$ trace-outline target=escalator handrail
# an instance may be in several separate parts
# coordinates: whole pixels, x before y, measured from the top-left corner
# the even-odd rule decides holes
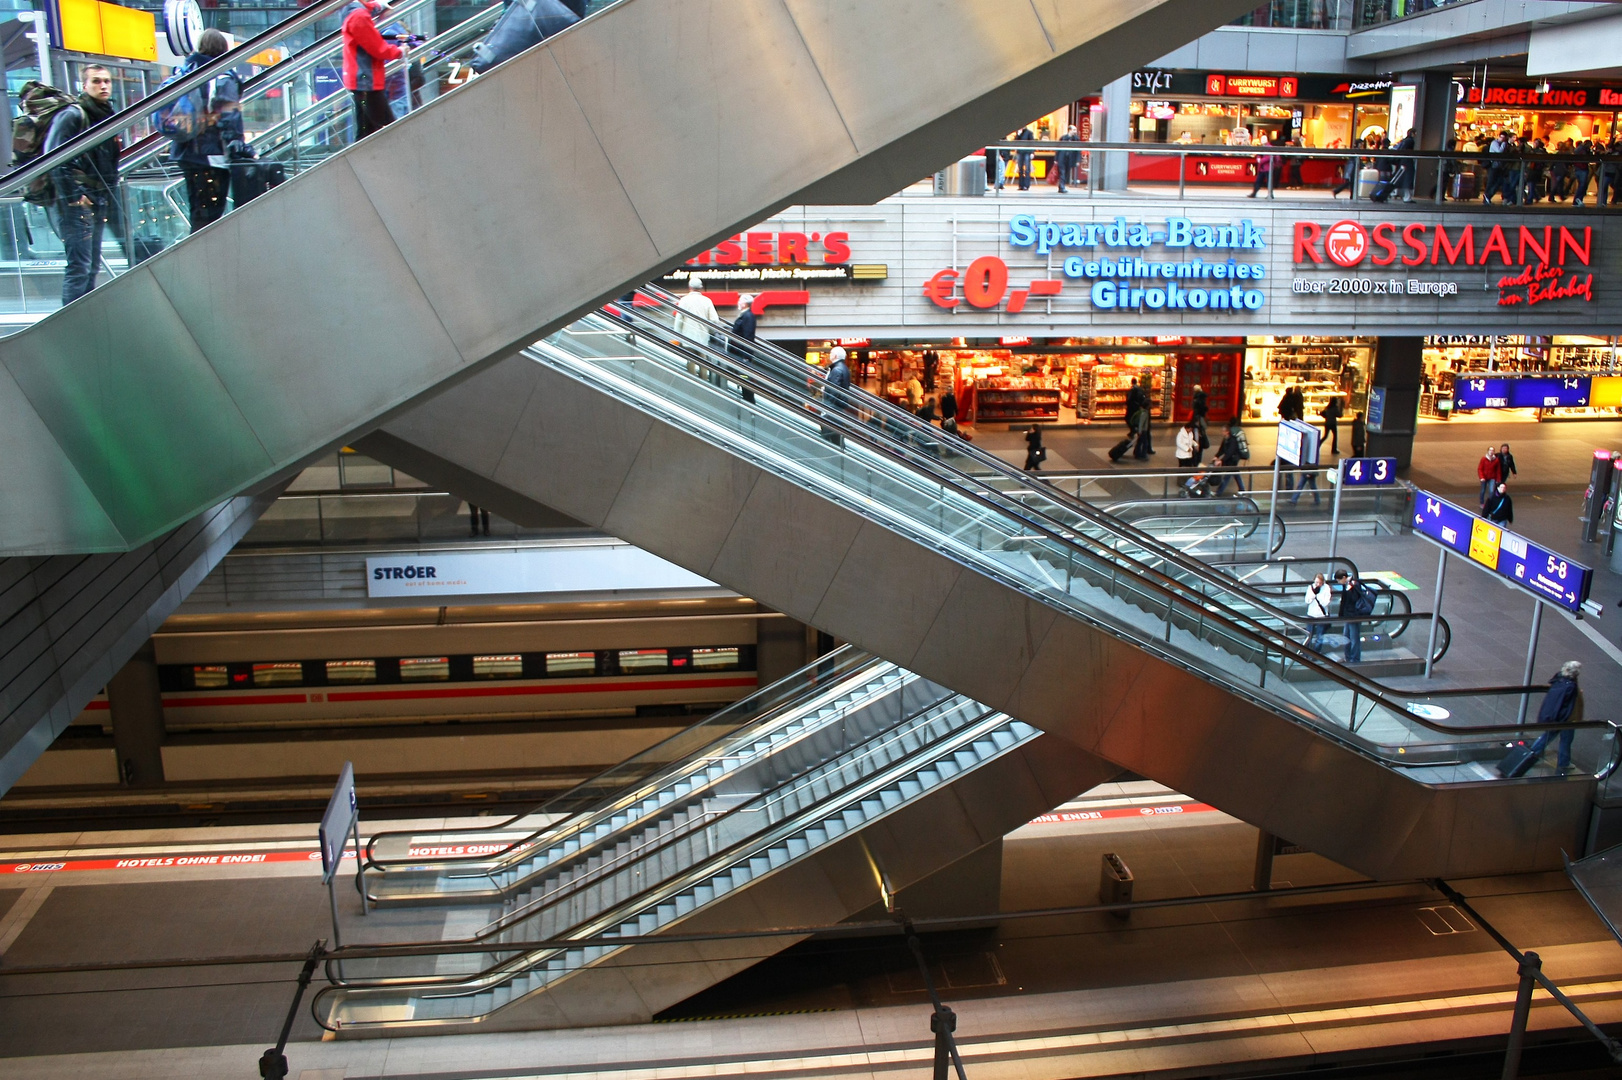
[[[429,835],[453,835],[502,830],[578,792],[586,790],[640,758],[646,758],[690,734],[691,727],[682,730],[562,792],[556,794],[504,821],[475,829],[388,830],[374,834],[365,844],[362,865],[385,871],[391,865],[413,870],[426,869],[431,861],[377,859],[374,848],[380,839]],[[808,663],[778,682],[762,688],[699,723],[713,723],[730,711],[743,708],[751,700],[790,680],[817,678],[819,682],[807,684],[805,691],[813,693],[827,690],[823,683],[827,679],[842,679],[868,665],[882,665],[890,663],[849,645],[843,646]],[[432,862],[458,863],[497,859],[512,852],[530,839],[559,828],[591,812],[589,805],[564,816],[526,837],[515,840],[500,851],[465,857],[435,857]],[[693,751],[689,757],[748,726],[766,722],[783,710],[799,702],[802,694],[788,698]],[[669,770],[683,764],[687,758],[670,761],[634,782],[645,787]]]
[[[1112,560],[1126,560],[1141,568],[1141,578],[1161,580],[1189,595],[1175,597],[1188,604],[1219,605],[1238,621],[1252,624],[1266,633],[1277,633],[1257,620],[1226,608],[1225,603],[1191,589],[1187,584],[1094,537],[1086,535],[1015,498],[1013,494],[979,482],[978,478],[938,459],[922,455],[913,447],[855,420],[836,408],[818,411],[818,423],[834,425],[881,456],[916,466],[925,476],[943,471],[951,476],[933,476],[936,482],[950,486],[972,501],[985,505],[1026,525],[1062,547],[1081,547],[1080,540],[1097,547]],[[1116,537],[1145,548],[1154,559],[1177,566],[1227,592],[1237,591],[1233,579],[1203,572],[1198,561],[1186,559],[1173,548],[1164,548],[1152,537],[1106,515],[1106,520],[1093,522]],[[733,357],[709,345],[678,334],[689,348],[703,351],[697,362],[734,381],[751,384],[751,390],[762,375],[758,369],[740,368]],[[1306,616],[1278,610],[1264,600],[1254,600],[1258,606],[1269,610],[1273,619],[1304,628],[1310,623]],[[803,411],[798,390],[780,391],[774,387],[767,392],[792,412]],[[888,407],[888,403],[854,387],[844,393],[860,396],[859,407],[874,412],[869,401]],[[953,440],[954,447],[961,441],[932,427],[924,427],[934,440]],[[807,375],[821,377],[821,372],[799,362]],[[658,323],[659,337],[677,332]],[[1279,634],[1279,641],[1295,650],[1298,644]],[[1012,472],[1012,467],[993,457],[995,466]],[[1096,512],[1082,504],[1083,516],[1091,519]],[[902,413],[897,418],[920,424],[911,414]],[[782,360],[772,357],[777,366],[785,366]],[[1354,673],[1362,681],[1378,685]]]
[[[977,459],[991,470],[1016,483],[1025,491],[1039,493],[1099,526],[1140,544],[1162,559],[1185,570],[1199,580],[1208,580],[1223,587],[1224,591],[1245,594],[1251,591],[1248,583],[1235,581],[1225,575],[1210,573],[1204,561],[1189,559],[1174,547],[1112,513],[1102,512],[1085,501],[1048,486],[1037,488],[1030,485],[1028,476],[1010,464],[965,440],[956,440],[952,444],[955,451]],[[947,438],[947,434],[920,420],[914,415],[877,396],[863,392],[864,396],[877,405],[890,421],[936,438]],[[785,370],[794,370],[796,365],[810,369],[804,362],[769,342],[750,342],[739,338],[724,324],[717,327],[731,341],[742,347],[751,347],[763,352]],[[1251,600],[1266,610],[1271,618],[1305,629],[1312,622],[1304,616],[1285,611],[1260,596]],[[650,284],[639,290],[662,301],[673,309],[677,299],[665,289]],[[1067,531],[1072,529],[1041,510],[1018,501],[1016,495],[1015,502],[1021,509],[1041,515],[1044,520]],[[930,462],[931,470],[946,469],[972,481],[980,479],[947,462],[936,460]],[[1359,679],[1385,690],[1384,685],[1354,672]],[[1168,502],[1182,503],[1182,499],[1134,500],[1134,502]],[[1251,496],[1234,496],[1249,500],[1260,515],[1261,509]],[[899,440],[890,440],[910,452],[911,448]],[[1418,619],[1432,618],[1431,613],[1419,613]],[[1345,559],[1355,573],[1356,565]],[[1411,494],[1413,485],[1404,484]],[[1098,473],[1103,476],[1118,474]]]
[[[245,104],[331,58],[341,45],[341,31],[334,31],[316,40],[295,55],[242,81],[241,102]],[[142,168],[163,152],[167,137],[155,131],[121,152],[119,166],[121,178]],[[281,119],[255,135],[254,148],[263,150],[263,142],[293,123],[295,139],[297,122],[332,106],[333,96],[311,102],[303,111]],[[387,62],[385,72],[417,61],[416,49],[432,49],[445,38],[464,30],[467,25],[487,16],[503,6],[500,2],[478,11],[414,49],[412,58]],[[432,7],[438,0],[411,0],[389,11],[390,20],[407,18],[423,9]],[[347,117],[348,105],[340,107]]]
[[[839,807],[864,799],[893,780],[896,774],[916,770],[918,755],[927,751],[929,760],[937,760],[959,748],[966,739],[979,738],[988,721],[996,721],[992,729],[1015,719],[963,695],[952,695],[958,703],[951,708],[975,710],[976,715],[958,728],[841,789],[816,800],[791,815],[752,834],[743,836],[672,876],[686,888],[685,882],[711,874],[711,869],[738,861],[734,856],[739,849],[777,843],[784,834],[801,830],[804,818],[825,816]],[[529,955],[522,948],[504,949],[497,941],[491,945],[491,953],[511,952],[519,954],[478,972],[404,976],[351,980],[336,971],[340,956],[328,960],[327,971],[331,989],[359,990],[416,985],[453,986],[490,977]],[[643,909],[649,904],[638,893],[586,918],[592,923],[612,922],[626,917],[614,913],[630,904]],[[898,739],[897,729],[922,717],[921,711],[851,751],[862,750],[870,754],[882,748],[881,741]],[[507,928],[506,924],[495,930],[488,928],[464,939],[453,939],[457,945],[476,945]],[[757,802],[753,799],[729,809],[704,823],[708,829]],[[803,772],[772,791],[760,793],[757,799],[769,797],[804,776]],[[653,892],[667,891],[674,881],[667,878],[651,888]],[[669,845],[662,841],[645,854],[650,858]],[[566,899],[567,895],[553,899],[554,905]],[[650,901],[656,905],[663,897]]]
[[[245,62],[251,57],[326,17],[336,14],[353,0],[320,0],[316,4],[273,26],[179,79],[142,98],[28,164],[0,175],[0,193],[9,194],[60,167],[110,138],[116,137],[151,113],[167,106]]]
[[[1252,640],[1258,646],[1284,654],[1328,679],[1395,712],[1406,721],[1446,735],[1496,735],[1533,728],[1559,730],[1560,725],[1523,725],[1444,726],[1409,711],[1393,694],[1418,699],[1426,694],[1411,694],[1390,688],[1309,649],[1261,622],[1191,590],[1183,582],[1112,550],[1112,558],[1133,563],[1142,570],[1133,574],[1146,588],[1196,609],[1204,608],[1206,616],[1226,623],[1229,633]],[[672,333],[681,340],[684,358],[779,402],[791,413],[805,412],[804,391],[779,387],[775,368],[790,367],[771,355],[772,368],[763,369],[741,365],[736,357],[710,344],[716,331],[724,332],[739,347],[752,347],[756,344],[735,338],[718,323],[706,323],[706,340],[699,341],[677,333],[673,328],[655,323],[658,333],[647,336],[668,346]],[[817,410],[816,423],[832,426],[878,455],[908,465],[917,464],[925,475],[942,471],[972,482],[975,478],[938,459],[928,458],[899,440],[893,440],[837,408]],[[1076,541],[1099,542],[1082,534],[1064,535],[1075,530],[1010,497],[1007,505],[965,485],[937,476],[937,482],[952,485],[963,497],[1015,518],[1063,547],[1079,548],[1087,558],[1098,558]],[[854,386],[842,393],[868,411],[877,411],[873,406],[889,407],[887,403]],[[635,304],[618,316],[605,310],[585,319],[602,318],[606,330],[627,325],[627,319],[637,317]],[[1230,590],[1233,580],[1220,580],[1198,572],[1197,564],[1171,554],[1155,556],[1185,568]],[[791,370],[803,370],[805,376],[823,381],[823,373],[799,360]],[[1572,727],[1610,727],[1609,720],[1584,721]],[[1279,621],[1306,623],[1305,617],[1280,612]],[[948,434],[927,426],[931,439],[954,439]],[[1108,630],[1137,640],[1138,636],[1113,625]],[[979,483],[973,486],[1005,498],[1007,494]],[[1107,530],[1121,531],[1117,522],[1098,522]],[[902,413],[897,419],[921,424],[913,415]],[[1157,643],[1139,641],[1143,646],[1160,653]],[[1372,753],[1371,758],[1389,765],[1395,763]],[[1025,585],[1010,578],[1013,587],[1024,591]],[[1347,743],[1365,753],[1370,751],[1356,743]],[[1042,523],[1026,515],[1040,514]],[[1210,610],[1214,604],[1225,618]],[[1330,735],[1333,729],[1314,727]],[[1010,466],[997,459],[997,464],[1011,470]],[[637,291],[648,292],[652,287],[644,286]],[[1239,692],[1249,693],[1248,685]],[[1159,545],[1144,543],[1150,549]]]
[[[487,854],[464,857],[472,865],[462,866],[446,861],[412,865],[413,871],[462,870],[466,878],[488,878],[492,887],[485,894],[507,895],[538,875],[552,872],[562,862],[576,863],[646,827],[647,823],[691,803],[722,784],[736,780],[739,771],[761,765],[798,746],[826,729],[826,725],[805,728],[749,755],[729,754],[723,756],[736,758],[730,770],[690,789],[681,796],[680,803],[663,803],[592,838],[552,861],[547,850],[652,797],[658,792],[702,771],[715,757],[709,749],[744,732],[743,741],[762,739],[768,727],[790,722],[809,713],[803,700],[795,715],[777,715],[744,725],[634,785],[634,790],[623,791],[588,811],[550,824],[521,841],[521,847],[496,855]],[[903,670],[887,662],[878,660],[869,671],[852,673],[863,678],[856,698],[839,717],[849,716],[851,709],[865,708],[907,688],[907,682],[882,684],[889,674]],[[533,862],[512,884],[497,882],[496,874],[518,871]],[[449,894],[463,901],[471,901],[479,890]],[[848,693],[838,685],[825,688],[825,692]],[[904,678],[919,678],[903,671]]]
[[[627,850],[542,893],[498,917],[468,939],[468,943],[485,940],[535,916],[542,910],[595,883],[606,875],[616,872],[627,862],[643,861],[737,812],[759,812],[769,810],[772,800],[781,798],[783,789],[802,782],[815,773],[837,772],[859,757],[912,734],[920,721],[930,723],[935,712],[962,707],[953,700],[973,701],[941,687],[941,696],[864,739],[822,760],[804,764],[800,770],[776,781],[770,790],[764,790],[734,807],[689,821],[682,826],[657,834],[646,843]]]
[[[1152,553],[1156,558],[1180,567],[1195,577],[1222,585],[1226,591],[1235,591],[1236,582],[1210,573],[1199,560],[1190,559],[1149,533],[1056,488],[1031,488],[1026,474],[969,441],[953,437],[883,399],[854,386],[846,393],[860,393],[862,408],[885,416],[887,421],[933,439],[950,439],[954,452],[975,459],[993,473],[1014,482],[1018,488],[1039,493],[1108,532],[1135,543]],[[822,373],[769,342],[747,341],[734,335],[727,325],[709,324],[712,341],[718,331],[734,349],[747,349],[761,354],[783,373],[803,369],[808,373]],[[944,470],[1014,501],[1022,511],[1038,513],[1050,526],[1073,532],[1073,527],[1058,521],[1045,512],[1022,503],[1010,492],[1004,492],[947,462],[937,459],[929,462],[929,472]],[[675,311],[676,297],[651,283],[636,290]],[[1305,628],[1305,616],[1283,611],[1264,601],[1259,605],[1269,610],[1271,617]],[[708,342],[689,341],[693,345],[724,358],[730,368],[738,367],[728,349],[716,349]],[[879,436],[902,448],[909,457],[917,456],[911,447],[880,432]],[[629,313],[634,315],[640,305],[632,304]],[[663,331],[674,332],[672,328],[660,326]],[[1241,582],[1236,591],[1244,592]],[[962,483],[954,483],[961,491]]]

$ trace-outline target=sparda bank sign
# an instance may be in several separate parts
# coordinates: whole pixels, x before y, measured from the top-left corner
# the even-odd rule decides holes
[[[1265,307],[1266,294],[1258,285],[1266,275],[1266,265],[1255,260],[1266,247],[1266,228],[1248,220],[1206,223],[1176,216],[1159,221],[1066,222],[1040,221],[1030,215],[1018,215],[1009,220],[1008,246],[1030,250],[1045,258],[1060,253],[1063,278],[1040,279],[1010,290],[1008,262],[996,256],[977,257],[961,272],[951,268],[939,271],[924,283],[924,295],[938,306],[950,310],[966,302],[970,307],[988,309],[1004,305],[1010,315],[1023,311],[1029,298],[1061,296],[1068,280],[1083,284],[1095,310],[1253,313]]]
[[[1499,306],[1532,306],[1565,298],[1592,302],[1593,227],[1541,226],[1492,226],[1381,222],[1370,227],[1356,221],[1344,220],[1326,226],[1311,222],[1296,222],[1293,233],[1293,262],[1298,268],[1319,267],[1347,270],[1388,267],[1395,273],[1423,268],[1470,267],[1501,271],[1497,280]],[[1363,276],[1340,278],[1295,278],[1291,291],[1298,293],[1388,293],[1457,295],[1459,283],[1396,277],[1387,279]]]

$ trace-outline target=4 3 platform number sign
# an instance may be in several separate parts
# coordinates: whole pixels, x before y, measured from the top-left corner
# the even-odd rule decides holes
[[[1341,463],[1341,481],[1348,486],[1369,486],[1390,485],[1396,482],[1397,459],[1390,457],[1343,459]]]

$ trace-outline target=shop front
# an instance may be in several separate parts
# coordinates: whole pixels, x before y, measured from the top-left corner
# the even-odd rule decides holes
[[[1622,249],[1609,235],[1622,219],[1578,212],[1537,217],[1449,207],[1400,213],[1377,206],[1310,207],[1242,200],[1074,200],[1038,197],[1013,201],[943,197],[890,199],[869,207],[792,208],[679,272],[704,272],[711,297],[729,318],[740,293],[800,268],[799,290],[762,291],[754,299],[760,334],[818,358],[842,343],[862,384],[899,402],[913,376],[937,399],[952,388],[963,419],[984,423],[1123,423],[1132,386],[1145,390],[1157,421],[1181,421],[1192,412],[1196,387],[1204,392],[1210,422],[1275,420],[1280,399],[1293,386],[1301,391],[1309,418],[1337,397],[1348,415],[1364,410],[1381,338],[1470,333],[1501,337],[1436,346],[1425,354],[1433,391],[1447,372],[1610,366],[1622,320]],[[810,276],[807,267],[847,267],[830,276]]]
[[[1328,76],[1147,69],[1133,75],[1132,141],[1189,146],[1252,147],[1267,143],[1314,148],[1351,148],[1389,135],[1394,82],[1388,79],[1354,80]],[[1180,166],[1185,182],[1199,184],[1248,184],[1254,181],[1257,163],[1251,158],[1229,155],[1202,156],[1192,153],[1182,158],[1159,154],[1133,155],[1129,175],[1131,180],[1177,182]],[[1281,187],[1322,187],[1337,184],[1345,164],[1338,159],[1291,158],[1284,160],[1275,183]]]
[[[1473,411],[1457,404],[1458,383],[1473,376],[1510,375],[1555,372],[1615,375],[1622,372],[1619,354],[1622,337],[1590,335],[1457,335],[1426,337],[1423,357],[1421,415],[1440,420],[1471,418]],[[1543,419],[1616,418],[1619,409],[1590,401],[1579,405],[1491,410],[1491,419]]]
[[[1463,83],[1454,84],[1459,103],[1455,118],[1455,146],[1486,145],[1501,132],[1543,141],[1545,147],[1551,149],[1566,141],[1602,140],[1608,142],[1615,137],[1618,110],[1622,108],[1622,84],[1581,84],[1554,86],[1547,82],[1489,83],[1485,87]]]

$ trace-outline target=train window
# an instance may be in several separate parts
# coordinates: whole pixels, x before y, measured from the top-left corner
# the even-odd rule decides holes
[[[257,687],[280,686],[297,686],[303,684],[303,663],[295,662],[253,663],[253,685]]]
[[[476,655],[472,656],[473,678],[478,679],[520,678],[523,674],[523,658],[519,653],[509,655]]]
[[[191,668],[193,688],[200,690],[227,688],[229,684],[228,671],[227,667],[223,665],[196,665]]]
[[[571,676],[576,677],[596,675],[596,652],[548,652],[545,657],[545,671],[548,676]]]
[[[669,662],[667,649],[644,649],[618,650],[619,669],[626,674],[644,673],[667,670]]]
[[[736,647],[719,647],[717,648],[693,648],[692,653],[692,667],[696,670],[735,669],[740,666],[740,649]]]
[[[403,658],[399,661],[400,667],[400,676],[402,681],[444,681],[449,679],[449,657],[423,657]]]
[[[325,671],[326,679],[329,684],[375,683],[378,679],[377,662],[371,659],[364,660],[330,660],[325,662]]]

